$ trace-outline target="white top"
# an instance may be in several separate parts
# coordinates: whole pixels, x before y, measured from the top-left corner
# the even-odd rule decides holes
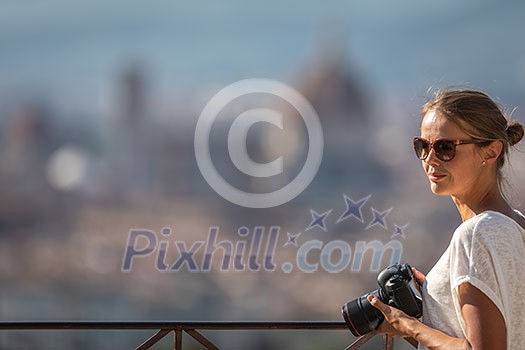
[[[449,246],[436,264],[427,275],[422,289],[423,301],[423,322],[431,327],[439,330],[451,336],[462,338],[466,337],[465,323],[462,317],[458,295],[458,286],[467,281],[487,295],[498,308],[505,320],[507,332],[507,350],[523,350],[525,342],[525,230],[509,217],[494,211],[486,211],[464,222],[455,230]],[[417,349],[427,349],[421,343]]]

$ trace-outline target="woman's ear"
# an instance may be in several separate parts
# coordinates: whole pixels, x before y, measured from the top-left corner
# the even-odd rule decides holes
[[[485,164],[491,164],[495,163],[498,159],[503,150],[503,142],[500,140],[496,140],[491,142],[488,146],[482,148],[481,150],[482,154],[481,155]]]

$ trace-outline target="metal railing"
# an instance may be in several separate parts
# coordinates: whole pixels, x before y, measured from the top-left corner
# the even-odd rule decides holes
[[[152,321],[150,322],[0,322],[0,330],[116,330],[157,330],[157,332],[138,346],[135,350],[142,350],[149,349],[169,334],[173,332],[173,350],[182,350],[182,340],[184,332],[190,336],[207,349],[212,350],[219,350],[219,348],[198,331],[207,330],[223,331],[252,330],[347,330],[346,324],[342,322],[330,322],[326,321],[312,322],[297,321],[289,322],[168,322]],[[355,350],[359,348],[375,336],[375,332],[371,332],[359,338],[344,350]],[[393,337],[383,334],[383,350],[394,350]],[[409,337],[404,339],[417,348],[417,342]]]

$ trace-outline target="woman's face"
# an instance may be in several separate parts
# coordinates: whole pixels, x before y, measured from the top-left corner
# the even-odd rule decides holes
[[[440,160],[436,157],[434,149],[431,150],[427,158],[421,162],[430,183],[432,192],[438,195],[451,195],[461,197],[465,196],[475,190],[479,183],[483,158],[478,147],[473,144],[464,144],[456,146],[456,153],[454,158],[449,161],[444,161]],[[456,125],[445,117],[434,111],[429,111],[423,118],[421,126],[421,137],[431,142],[441,139],[454,140],[469,140],[473,139],[469,136]]]

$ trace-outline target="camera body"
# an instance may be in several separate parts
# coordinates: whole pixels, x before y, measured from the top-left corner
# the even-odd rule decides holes
[[[422,316],[422,299],[419,290],[415,286],[420,287],[413,275],[411,267],[407,264],[400,264],[396,263],[389,266],[380,272],[377,278],[379,288],[362,296],[350,301],[342,306],[342,311],[343,317],[348,327],[354,336],[360,336],[374,330],[380,325],[384,318],[382,313],[368,302],[367,297],[371,294],[379,298],[382,302],[399,309],[411,316],[418,318]]]

